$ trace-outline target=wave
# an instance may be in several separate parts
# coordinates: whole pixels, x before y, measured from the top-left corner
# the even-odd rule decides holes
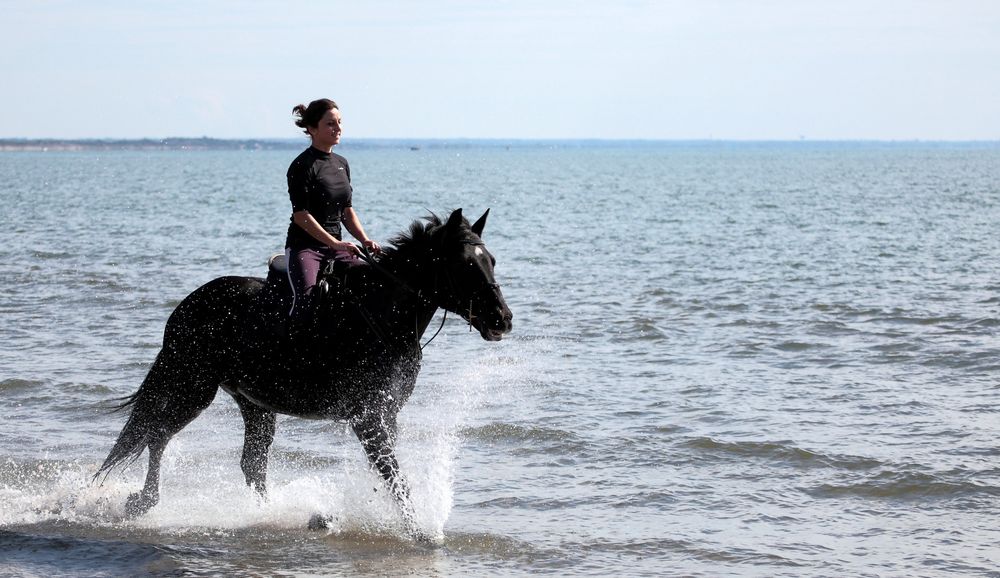
[[[34,250],[29,254],[33,260],[56,260],[73,258],[77,256],[75,253],[67,251],[56,251]]]
[[[683,445],[704,454],[711,454],[718,456],[752,457],[787,463],[797,467],[825,467],[848,470],[866,470],[884,466],[883,462],[875,459],[859,456],[822,454],[798,447],[788,440],[770,442],[766,441],[750,441],[730,442],[720,441],[707,437],[698,437],[685,441]]]
[[[522,443],[526,442],[561,443],[578,441],[579,437],[575,434],[565,430],[536,426],[527,426],[509,423],[495,422],[487,425],[465,428],[460,433],[465,438],[497,443]]]
[[[899,325],[911,325],[930,326],[961,323],[965,318],[957,316],[919,315],[921,314],[896,309],[889,312],[881,312],[865,320],[870,323],[885,323]]]
[[[821,348],[826,348],[830,346],[824,344],[790,340],[778,343],[774,347],[780,351],[793,352],[798,352]]]
[[[898,307],[887,308],[875,307],[845,303],[827,304],[819,303],[813,305],[812,309],[821,313],[855,322],[875,324],[929,326],[946,325],[960,326],[971,321],[960,315],[944,314]]]
[[[5,391],[26,390],[36,388],[44,385],[46,382],[36,380],[13,378],[9,378],[0,381],[0,391]]]
[[[651,539],[620,542],[607,540],[563,545],[569,551],[597,552],[618,555],[628,555],[640,557],[662,557],[665,552],[671,552],[707,562],[714,563],[800,567],[801,563],[787,557],[769,552],[762,552],[751,548],[716,545],[694,540],[667,538],[655,538]]]
[[[621,337],[627,341],[659,341],[668,338],[667,330],[659,326],[656,318],[641,316],[634,316],[630,321],[630,325],[622,332]]]
[[[981,483],[968,479],[969,472],[961,471],[938,473],[931,473],[916,471],[887,469],[866,476],[859,480],[842,483],[828,483],[804,489],[807,494],[821,498],[854,497],[884,499],[901,499],[905,500],[925,498],[976,498],[983,497],[994,498],[1000,496],[1000,487]]]
[[[0,529],[0,557],[3,561],[3,567],[30,570],[30,575],[111,577],[132,575],[171,574],[179,569],[165,553],[163,547],[145,543],[61,535],[42,535]]]
[[[487,499],[472,503],[473,508],[524,509],[530,511],[561,510],[569,511],[574,508],[587,507],[609,507],[617,509],[670,508],[683,501],[676,492],[669,490],[654,490],[649,489],[632,492],[620,493],[595,492],[587,493],[574,493],[565,497],[541,497],[533,495],[510,495]]]

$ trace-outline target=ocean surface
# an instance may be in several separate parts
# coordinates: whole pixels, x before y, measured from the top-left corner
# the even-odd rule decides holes
[[[145,459],[100,484],[90,481],[127,417],[107,408],[137,388],[157,353],[166,317],[189,292],[219,275],[263,276],[268,256],[281,251],[289,210],[283,174],[298,151],[8,152],[0,158],[0,576],[516,576],[1000,576],[1000,144],[870,143],[520,143],[509,147],[469,142],[457,146],[337,149],[351,161],[356,206],[370,235],[384,241],[423,215],[461,207],[471,219],[492,208],[484,236],[514,319],[514,331],[500,343],[487,343],[454,316],[427,349],[416,391],[401,415],[400,461],[413,487],[420,525],[440,540],[433,548],[412,543],[345,424],[280,417],[269,469],[270,499],[262,502],[245,486],[239,468],[243,421],[225,393],[169,444],[164,461],[161,503],[140,519],[124,520],[124,498],[141,486]],[[335,520],[328,531],[309,531],[305,523],[316,512]]]

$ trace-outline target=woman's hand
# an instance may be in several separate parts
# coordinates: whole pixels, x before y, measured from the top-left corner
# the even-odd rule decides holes
[[[381,254],[382,251],[380,245],[372,239],[367,239],[363,241],[363,246],[373,253],[377,254]]]
[[[337,251],[345,252],[353,256],[361,256],[362,254],[359,248],[355,244],[348,242],[339,241],[335,244],[330,245],[331,248]]]

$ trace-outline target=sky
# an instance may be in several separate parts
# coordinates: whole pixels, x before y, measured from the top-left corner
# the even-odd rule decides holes
[[[0,138],[161,138],[166,137],[293,138],[300,134],[292,122],[291,107],[321,97],[337,100],[344,119],[344,138],[383,138],[849,140],[1000,140],[1000,0],[412,0],[408,1],[130,0],[0,0]]]

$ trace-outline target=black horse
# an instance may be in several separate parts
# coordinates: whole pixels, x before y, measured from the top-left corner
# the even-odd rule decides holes
[[[420,338],[439,307],[462,316],[488,341],[496,341],[512,329],[512,315],[492,274],[495,261],[480,239],[489,210],[471,227],[459,208],[445,221],[434,215],[413,223],[408,232],[396,237],[378,260],[346,271],[324,270],[315,304],[312,324],[289,337],[286,328],[291,296],[286,277],[272,267],[267,280],[232,276],[215,279],[194,291],[178,305],[166,323],[163,346],[140,388],[118,407],[131,407],[131,415],[95,479],[118,465],[135,461],[147,447],[150,459],[143,488],[126,501],[126,516],[141,516],[158,502],[160,460],[168,441],[211,403],[220,386],[235,399],[246,425],[241,467],[248,484],[265,496],[268,452],[273,439],[277,413],[315,419],[347,420],[358,437],[372,466],[382,477],[400,507],[407,530],[419,538],[407,487],[394,454],[397,414],[413,390],[421,362]]]

